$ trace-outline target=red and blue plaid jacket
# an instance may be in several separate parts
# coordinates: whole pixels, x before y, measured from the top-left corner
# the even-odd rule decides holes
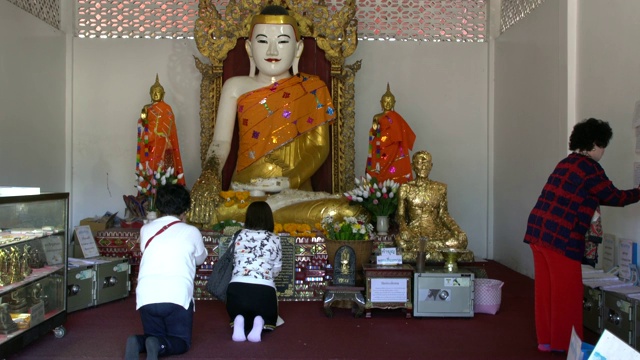
[[[598,205],[623,206],[640,201],[640,189],[624,190],[617,189],[605,174],[604,170],[598,162],[586,156],[573,153],[561,160],[549,177],[534,207],[529,216],[524,242],[540,246],[554,250],[574,260],[581,261],[585,247],[585,236],[594,213]]]

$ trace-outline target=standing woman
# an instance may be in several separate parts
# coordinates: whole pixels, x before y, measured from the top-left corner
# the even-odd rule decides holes
[[[226,308],[231,320],[233,331],[232,340],[237,341],[243,341],[260,342],[263,329],[271,331],[275,329],[278,316],[278,302],[275,284],[274,280],[282,269],[282,252],[280,242],[280,238],[273,233],[274,223],[272,211],[269,205],[263,201],[258,201],[250,204],[246,211],[245,228],[235,236],[234,268],[231,281],[228,287]]]
[[[194,305],[193,295],[196,266],[202,264],[208,255],[200,231],[195,227],[183,222],[185,214],[190,208],[190,194],[184,186],[177,184],[161,186],[157,193],[156,205],[161,217],[143,226],[140,231],[140,248],[142,254],[136,290],[136,308],[140,314],[144,335],[132,335],[127,339],[125,360],[139,359],[139,353],[147,352],[147,359],[156,359],[160,356],[180,354],[187,352],[191,346]]]
[[[583,330],[583,315],[582,311],[583,291],[581,262],[585,249],[585,236],[598,205],[623,206],[638,202],[640,198],[640,188],[628,190],[618,190],[609,179],[599,163],[612,136],[612,130],[608,123],[599,119],[590,118],[575,125],[570,136],[569,147],[573,152],[560,161],[548,179],[536,204],[529,216],[524,242],[530,244],[533,254],[535,273],[535,320],[539,351],[568,351],[572,327],[582,339]]]

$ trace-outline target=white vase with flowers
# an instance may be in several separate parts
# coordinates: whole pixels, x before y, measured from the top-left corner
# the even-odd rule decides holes
[[[377,179],[372,177],[368,173],[367,175],[355,179],[356,187],[343,195],[353,204],[358,204],[362,206],[376,218],[376,228],[378,235],[387,235],[389,227],[389,219],[396,209],[398,204],[397,192],[400,184],[390,179],[379,183]]]

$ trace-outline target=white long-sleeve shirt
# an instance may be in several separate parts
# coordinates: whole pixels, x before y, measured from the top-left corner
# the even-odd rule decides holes
[[[143,226],[140,231],[140,248],[143,254],[140,265],[136,290],[136,309],[148,304],[157,303],[172,303],[183,306],[187,310],[193,298],[194,282],[196,266],[203,263],[207,255],[207,251],[204,245],[201,233],[196,227],[181,222],[173,225],[157,236],[149,244],[148,249],[145,248],[147,240],[154,235],[164,226],[179,219],[172,216],[164,216]]]

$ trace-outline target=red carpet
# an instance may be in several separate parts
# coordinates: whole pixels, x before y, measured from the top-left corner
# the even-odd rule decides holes
[[[501,310],[495,315],[477,314],[472,318],[406,318],[401,310],[372,309],[372,318],[354,318],[349,309],[334,309],[333,319],[324,315],[321,302],[280,302],[280,308],[285,324],[272,333],[265,334],[261,343],[236,343],[231,340],[231,331],[223,304],[217,301],[197,301],[193,343],[190,352],[173,358],[179,359],[436,359],[565,359],[566,355],[537,352],[533,313],[533,280],[493,261],[484,263],[488,277],[504,281]],[[71,313],[68,317],[65,337],[57,339],[50,333],[7,359],[123,359],[125,342],[128,335],[141,332],[140,320],[135,310],[135,298],[131,296],[126,299]],[[593,344],[597,338],[595,334],[586,334],[588,342]]]

